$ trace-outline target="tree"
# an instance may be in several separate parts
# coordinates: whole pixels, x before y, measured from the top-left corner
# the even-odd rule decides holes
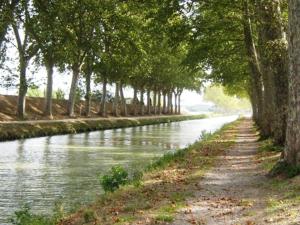
[[[19,62],[19,91],[18,100],[17,113],[20,118],[25,118],[26,95],[28,88],[27,77],[26,75],[29,62],[38,52],[38,48],[35,41],[31,39],[30,34],[30,26],[32,26],[32,19],[33,9],[28,0],[23,0],[25,1],[20,1],[11,13],[12,19],[11,24],[14,34],[16,42],[16,47],[18,52]]]
[[[37,60],[43,65],[45,66],[47,73],[47,83],[45,103],[44,111],[44,115],[52,119],[52,106],[53,84],[53,80],[54,66],[59,65],[62,57],[61,56],[60,48],[62,47],[61,43],[63,38],[63,34],[61,25],[57,19],[59,14],[58,13],[59,10],[57,1],[55,0],[45,2],[40,0],[34,0],[33,3],[34,3],[35,13],[32,19],[32,24],[29,29],[31,37],[36,43],[40,51],[40,55]]]
[[[68,115],[72,117],[75,116],[74,109],[76,98],[76,93],[78,81],[79,77],[82,72],[82,68],[84,63],[85,58],[88,52],[92,49],[93,41],[95,37],[95,25],[97,25],[99,12],[97,11],[99,8],[100,2],[94,0],[84,1],[65,1],[59,1],[59,14],[58,18],[60,22],[60,26],[63,30],[64,35],[63,49],[65,52],[65,57],[63,61],[72,72],[72,80],[70,89],[67,109]]]
[[[286,145],[284,153],[284,159],[289,165],[300,167],[300,144],[299,140],[300,132],[300,109],[299,105],[300,97],[300,66],[299,68],[300,62],[300,15],[299,10],[300,6],[300,2],[296,0],[289,0],[289,27],[288,25],[289,33],[288,39],[289,47],[289,77],[288,75],[289,83],[289,105],[288,103],[289,110],[287,126],[286,139]]]

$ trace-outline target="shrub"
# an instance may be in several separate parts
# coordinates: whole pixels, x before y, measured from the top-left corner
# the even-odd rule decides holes
[[[283,175],[289,178],[295,177],[296,176],[300,174],[300,167],[298,166],[292,166],[285,162],[285,161],[282,160],[278,162],[277,163],[272,169],[269,173],[268,175],[271,177],[275,177],[279,175]]]
[[[54,95],[57,100],[64,100],[65,98],[65,94],[63,90],[61,89],[57,89],[54,93]]]
[[[55,225],[56,223],[56,221],[52,219],[45,216],[39,215],[35,215],[30,212],[30,209],[28,205],[26,205],[20,210],[15,212],[15,216],[9,221],[14,225]]]
[[[142,171],[137,170],[135,171],[134,171],[132,175],[131,182],[135,187],[137,187],[141,186],[142,183],[143,173]]]
[[[117,190],[121,186],[127,184],[129,180],[128,177],[128,173],[123,167],[119,166],[115,166],[111,168],[111,169],[108,173],[100,178],[100,183],[103,188],[105,192],[113,192]]]
[[[203,130],[200,135],[200,140],[204,141],[209,139],[212,135],[212,133],[205,130]]]
[[[260,152],[279,152],[283,151],[283,147],[281,146],[275,145],[273,140],[271,139],[267,139],[263,141],[262,141],[260,146],[259,149]]]
[[[90,209],[86,209],[84,212],[84,215],[83,215],[85,223],[89,223],[96,220],[95,213],[94,211]]]

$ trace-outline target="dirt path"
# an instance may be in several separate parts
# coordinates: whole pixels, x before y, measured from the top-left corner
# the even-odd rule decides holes
[[[226,153],[226,155],[220,156],[219,164],[204,177],[199,183],[199,188],[194,197],[187,202],[187,208],[181,210],[172,224],[175,225],[198,224],[218,225],[217,224],[227,225],[248,224],[246,225],[261,224],[299,224],[285,222],[281,220],[277,222],[265,215],[265,209],[267,200],[269,194],[264,185],[267,181],[265,174],[258,166],[255,156],[258,148],[257,137],[253,128],[253,123],[249,120],[239,125],[238,129],[237,142],[233,148]]]

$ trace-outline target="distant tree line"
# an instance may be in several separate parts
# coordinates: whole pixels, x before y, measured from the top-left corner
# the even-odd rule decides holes
[[[52,0],[48,1],[36,0],[5,0],[0,2],[0,44],[2,65],[7,62],[6,53],[7,47],[10,43],[14,45],[18,55],[18,82],[12,76],[5,78],[14,83],[18,83],[18,100],[17,115],[21,118],[26,118],[26,97],[29,85],[28,76],[28,67],[33,63],[47,70],[47,82],[44,115],[52,118],[53,75],[56,67],[60,72],[69,71],[73,74],[66,108],[69,116],[75,116],[74,109],[79,79],[83,78],[85,82],[85,115],[90,116],[91,98],[91,82],[102,83],[102,97],[99,103],[99,115],[107,117],[107,84],[115,84],[113,115],[128,115],[124,97],[124,87],[130,86],[133,90],[134,115],[169,113],[180,113],[180,97],[184,89],[196,89],[199,85],[199,72],[190,70],[182,62],[187,53],[187,41],[178,38],[178,32],[184,33],[185,25],[188,15],[183,11],[186,7],[183,2],[166,0],[162,1],[153,0],[137,2],[133,1],[107,0],[102,1],[94,0]],[[143,102],[146,94],[147,101]]]

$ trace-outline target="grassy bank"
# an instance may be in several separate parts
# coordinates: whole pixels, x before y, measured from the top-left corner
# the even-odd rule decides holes
[[[300,205],[300,176],[295,176],[295,172],[291,167],[291,170],[287,170],[277,176],[273,176],[268,178],[264,185],[264,189],[268,190],[268,194],[266,202],[266,206],[265,210],[261,213],[267,217],[273,218],[266,222],[278,224],[282,222],[282,224],[295,224],[293,223],[286,222],[295,219],[299,215]],[[278,146],[274,145],[272,140],[268,139],[260,142],[260,145],[258,153],[256,157],[261,169],[263,169],[267,175],[277,164],[280,158],[283,147]]]
[[[185,201],[193,196],[194,191],[200,188],[199,183],[199,179],[215,164],[217,156],[234,144],[235,134],[235,127],[240,123],[238,121],[225,126],[214,134],[201,133],[202,140],[195,143],[185,149],[180,150],[173,154],[168,154],[157,160],[145,167],[144,175],[139,186],[133,185],[129,185],[123,186],[114,193],[106,193],[96,200],[94,204],[83,208],[71,216],[65,217],[63,213],[57,213],[65,218],[61,221],[57,220],[57,216],[53,219],[29,214],[27,222],[22,221],[24,225],[53,225],[57,223],[61,225],[66,225],[99,224],[103,225],[107,224],[159,224],[165,222],[172,221],[176,211],[185,206]]]
[[[63,134],[71,134],[83,132],[100,130],[120,128],[139,126],[156,124],[174,122],[188,120],[198,119],[202,119],[206,117],[205,115],[195,115],[191,116],[163,116],[131,118],[111,118],[88,119],[70,120],[48,121],[40,121],[9,123],[0,123],[0,141],[14,140],[26,138],[47,136]]]

